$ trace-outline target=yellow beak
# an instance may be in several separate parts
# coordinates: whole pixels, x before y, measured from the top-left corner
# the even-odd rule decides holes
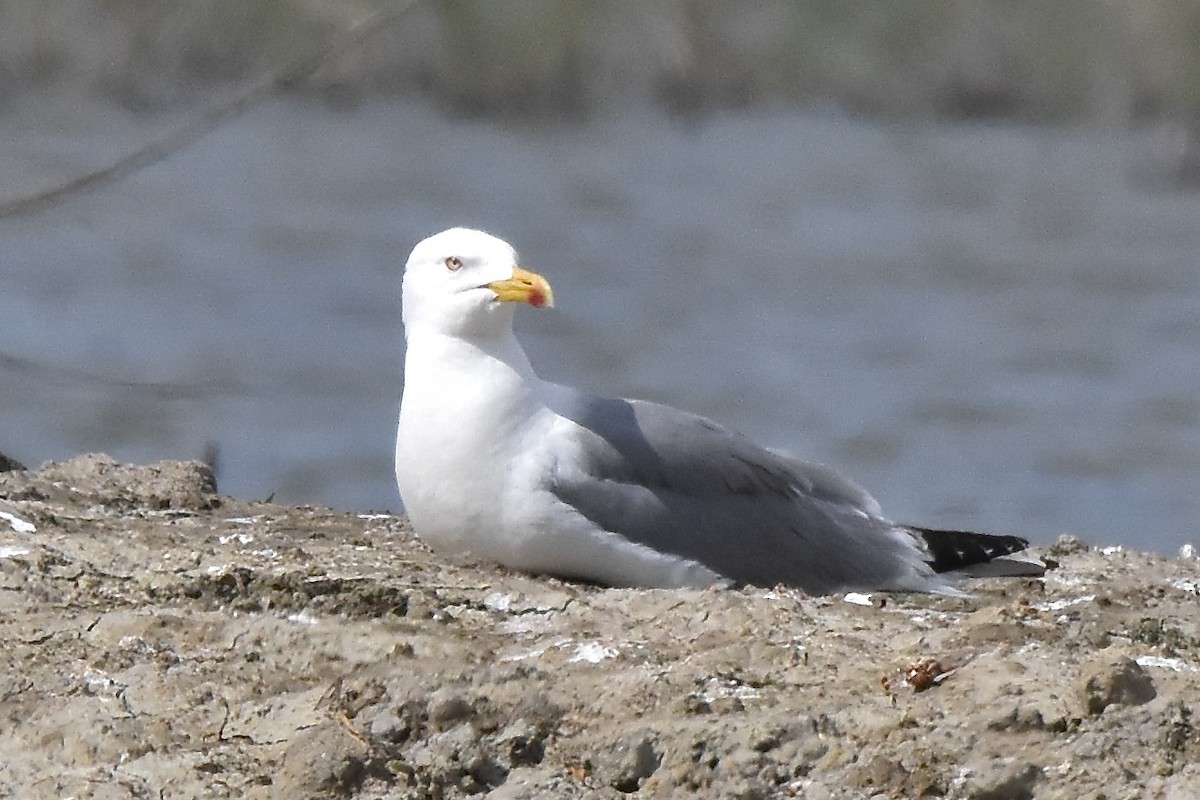
[[[552,290],[547,280],[542,276],[515,266],[511,279],[490,282],[487,287],[495,293],[498,300],[506,302],[517,302],[526,303],[536,308],[553,307],[554,303]]]

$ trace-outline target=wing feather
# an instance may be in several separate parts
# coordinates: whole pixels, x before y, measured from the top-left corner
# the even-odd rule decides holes
[[[851,587],[940,588],[911,535],[879,516],[877,503],[867,492],[824,467],[803,463],[763,448],[705,418],[658,404],[579,394],[563,389],[553,393],[552,410],[574,423],[558,434],[574,439],[565,449],[579,454],[579,458],[557,464],[549,480],[551,492],[601,528],[657,550],[682,555],[740,583],[760,585],[791,584],[817,594]]]

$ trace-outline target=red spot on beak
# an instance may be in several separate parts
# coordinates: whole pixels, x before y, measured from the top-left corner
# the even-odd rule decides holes
[[[546,302],[545,294],[541,291],[534,288],[529,294],[528,303],[535,308],[541,308],[545,306]]]

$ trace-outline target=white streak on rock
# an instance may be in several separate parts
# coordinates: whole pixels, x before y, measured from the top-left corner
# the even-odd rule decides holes
[[[15,532],[20,533],[32,533],[36,532],[36,526],[29,522],[7,512],[0,511],[0,518],[8,521]]]

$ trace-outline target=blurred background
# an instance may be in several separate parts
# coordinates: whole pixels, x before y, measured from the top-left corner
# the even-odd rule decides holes
[[[718,2],[714,0],[357,0],[0,0],[0,451],[29,465],[95,450],[129,461],[210,457],[224,493],[359,510],[400,510],[390,466],[404,355],[398,293],[403,262],[417,240],[456,223],[484,228],[508,240],[555,285],[559,308],[519,314],[520,336],[543,378],[699,411],[768,445],[833,465],[871,489],[898,521],[1019,534],[1044,543],[1066,530],[1092,541],[1170,552],[1200,536],[1200,4],[1194,0],[949,2]],[[70,190],[70,182],[98,171],[95,184]]]

